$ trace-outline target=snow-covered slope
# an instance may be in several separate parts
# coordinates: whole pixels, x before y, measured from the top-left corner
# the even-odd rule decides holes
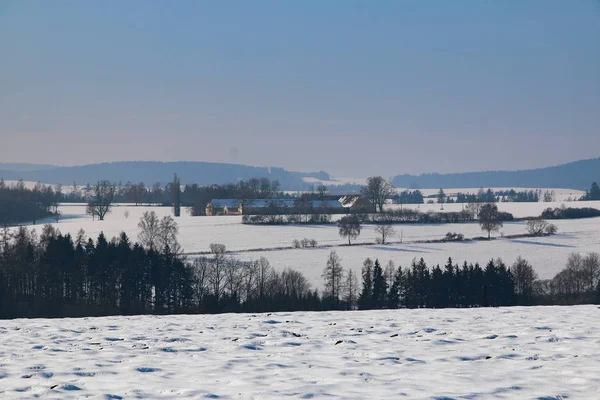
[[[46,399],[95,398],[104,399],[137,398],[181,399],[186,398],[261,399],[300,398],[389,399],[408,398],[475,399],[600,399],[600,311],[597,306],[479,309],[355,311],[342,312],[257,314],[230,314],[211,316],[156,316],[4,321],[0,325],[0,399],[41,397]]]

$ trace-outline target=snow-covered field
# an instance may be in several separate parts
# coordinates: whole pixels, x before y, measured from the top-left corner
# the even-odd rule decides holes
[[[395,225],[396,234],[391,240],[397,242],[402,238],[403,244],[345,246],[346,241],[339,237],[337,228],[333,225],[327,226],[256,226],[242,225],[240,216],[212,217],[191,217],[186,213],[177,220],[180,228],[180,242],[187,253],[207,251],[211,243],[221,243],[243,260],[255,260],[264,255],[277,269],[289,267],[302,271],[314,286],[320,287],[321,275],[328,253],[335,249],[341,257],[343,266],[359,271],[363,260],[368,257],[377,258],[384,264],[391,260],[397,265],[408,266],[415,257],[423,257],[429,265],[444,264],[449,256],[459,263],[465,261],[484,264],[492,258],[501,257],[507,264],[512,264],[519,255],[529,260],[542,278],[550,278],[564,267],[568,255],[572,252],[600,252],[600,218],[591,219],[554,221],[559,229],[559,234],[553,237],[510,239],[502,238],[489,242],[441,243],[413,243],[417,241],[440,239],[449,231],[465,234],[466,239],[483,235],[477,223],[423,225],[419,224]],[[137,238],[137,224],[144,211],[153,210],[160,216],[169,215],[172,211],[167,207],[125,206],[116,205],[104,221],[94,221],[85,214],[85,205],[64,205],[60,207],[62,218],[58,224],[54,224],[61,232],[76,235],[79,229],[84,229],[89,237],[95,238],[102,230],[109,239],[124,230],[133,240]],[[559,207],[562,203],[499,203],[500,210],[511,212],[519,217],[538,215],[548,206]],[[254,249],[270,249],[278,247],[291,246],[293,240],[303,238],[316,239],[320,245],[331,245],[335,247],[324,248],[266,251],[248,251]],[[502,231],[503,235],[522,234],[526,231],[524,222],[505,223]],[[374,243],[376,236],[373,225],[365,225],[357,243]],[[600,202],[575,202],[573,206],[600,208]],[[450,204],[443,207],[447,211],[463,208],[460,204]],[[429,208],[439,210],[440,205],[419,205],[424,212]],[[30,227],[40,231],[42,223]],[[125,211],[129,211],[129,217],[125,219]]]
[[[90,398],[107,399],[152,398],[170,399],[197,398],[245,399],[318,398],[373,399],[600,399],[600,311],[597,306],[530,307],[472,309],[359,311],[314,313],[230,314],[211,316],[156,316],[4,321],[0,326],[0,399],[37,397],[48,399]]]

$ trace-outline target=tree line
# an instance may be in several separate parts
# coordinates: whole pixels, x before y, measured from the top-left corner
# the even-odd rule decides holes
[[[331,308],[368,310],[373,309],[418,308],[443,308],[530,305],[566,305],[590,303],[600,303],[600,255],[594,252],[584,256],[574,253],[569,256],[566,267],[552,279],[540,280],[532,265],[520,256],[510,268],[500,259],[492,259],[483,268],[477,263],[456,264],[450,257],[444,266],[437,265],[430,269],[423,258],[416,259],[407,267],[395,266],[391,260],[385,267],[376,259],[367,258],[363,263],[360,276],[356,275],[352,269],[344,270],[341,258],[332,250],[327,260],[322,276],[324,283],[323,301]],[[357,282],[362,276],[362,283]]]
[[[316,291],[311,290],[307,280],[300,272],[290,269],[275,271],[264,257],[256,262],[242,262],[226,255],[225,246],[217,244],[211,245],[212,256],[188,261],[173,250],[168,234],[163,234],[160,220],[156,230],[159,236],[143,236],[146,245],[131,242],[125,233],[109,240],[101,233],[96,240],[86,237],[82,230],[75,238],[62,234],[50,225],[46,225],[40,235],[21,226],[13,233],[5,228],[0,235],[0,318],[41,317],[62,317],[155,314],[318,310],[322,309],[322,302]]]
[[[586,193],[582,196],[580,200],[585,201],[596,201],[600,200],[600,187],[595,181],[591,186],[590,190],[586,191]]]
[[[15,185],[11,186],[6,184],[4,180],[0,179],[0,225],[5,226],[28,221],[35,221],[54,216],[58,216],[58,202],[56,193],[52,187],[39,184],[35,185],[32,189],[27,188],[22,180]]]

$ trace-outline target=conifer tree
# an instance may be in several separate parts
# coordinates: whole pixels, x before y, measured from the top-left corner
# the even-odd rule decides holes
[[[373,283],[372,300],[372,304],[374,308],[379,309],[386,307],[387,291],[388,286],[378,259],[376,259],[373,269]]]

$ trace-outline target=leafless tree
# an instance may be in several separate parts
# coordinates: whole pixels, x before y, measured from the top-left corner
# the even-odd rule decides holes
[[[530,301],[533,294],[533,284],[538,278],[538,276],[529,262],[519,256],[510,269],[514,280],[515,289],[515,293],[526,301]]]
[[[544,234],[548,225],[548,221],[538,218],[534,218],[536,219],[531,219],[527,221],[527,230],[530,235],[536,236],[540,236]]]
[[[348,244],[351,245],[351,240],[357,239],[360,234],[361,228],[360,221],[356,215],[349,215],[341,218],[338,222],[339,234],[341,237],[348,238]]]
[[[195,288],[195,296],[199,303],[201,303],[206,295],[208,295],[210,291],[209,279],[210,267],[210,263],[208,259],[204,258],[198,258],[193,261],[193,268],[195,284],[193,287]]]
[[[328,255],[327,264],[323,271],[322,276],[325,282],[325,291],[328,297],[336,302],[339,301],[341,291],[341,287],[343,275],[343,268],[341,264],[341,259],[334,250]]]
[[[257,285],[257,293],[259,298],[262,298],[267,292],[269,284],[273,277],[273,271],[268,260],[264,257],[261,257],[257,262],[257,279],[256,277]]]
[[[161,224],[159,219],[157,215],[154,211],[145,211],[139,221],[138,226],[139,232],[138,239],[144,248],[156,250],[157,251],[161,234]]]
[[[367,184],[361,191],[362,195],[366,197],[370,200],[374,207],[376,212],[383,212],[383,205],[385,204],[386,200],[391,198],[396,194],[390,182],[384,179],[380,176],[376,177],[369,177],[367,180]]]
[[[225,271],[226,265],[226,257],[225,253],[226,249],[225,245],[212,243],[214,244],[210,244],[210,250],[213,256],[210,262],[208,279],[209,283],[212,288],[212,294],[219,300],[224,289],[226,275]]]
[[[497,205],[492,203],[488,203],[483,205],[480,210],[479,215],[479,223],[483,231],[487,231],[488,235],[488,239],[491,238],[491,233],[496,232],[504,225],[500,218]]]
[[[587,291],[594,291],[596,288],[600,279],[600,254],[596,253],[590,253],[582,258],[581,263],[584,278],[586,282],[585,286]]]
[[[94,186],[86,211],[86,213],[95,217],[102,221],[106,215],[110,211],[116,190],[116,186],[105,180],[104,181],[100,181]]]
[[[167,215],[162,218],[160,222],[159,237],[159,242],[162,250],[168,246],[170,250],[173,254],[179,255],[182,249],[178,241],[178,236],[179,230],[178,225],[175,221],[171,216]]]
[[[308,293],[310,286],[303,274],[292,269],[286,268],[280,273],[273,277],[272,281],[274,282],[275,290],[285,296],[303,296]]]
[[[322,184],[319,185],[318,185],[316,189],[317,193],[318,199],[322,201],[324,200],[326,195],[327,195],[328,189],[328,188],[326,185]]]
[[[543,192],[543,201],[546,202],[552,202],[556,201],[555,191],[547,190]]]
[[[228,292],[233,295],[241,296],[242,289],[244,284],[245,272],[245,268],[242,267],[241,263],[233,258],[225,258],[225,266],[224,270],[225,274],[225,287]]]
[[[392,225],[379,225],[375,228],[375,232],[380,236],[377,238],[377,242],[381,244],[386,244],[388,238],[394,235],[395,231]]]

